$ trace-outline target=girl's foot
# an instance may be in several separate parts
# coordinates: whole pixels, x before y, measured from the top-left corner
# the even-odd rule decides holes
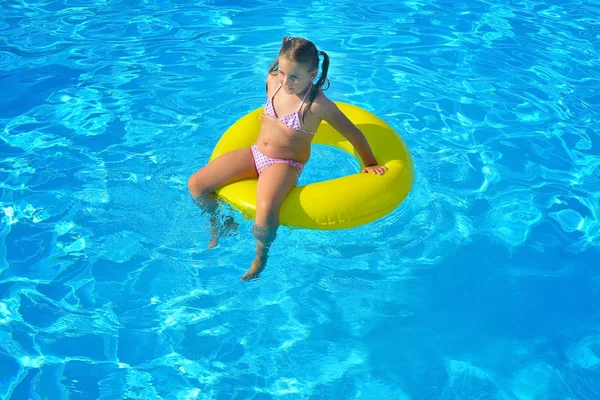
[[[227,216],[223,222],[223,223],[218,226],[213,226],[212,231],[212,237],[208,244],[206,249],[208,250],[218,246],[218,241],[221,236],[226,236],[236,231],[239,225],[231,216]]]
[[[260,273],[265,269],[266,264],[266,260],[257,257],[253,262],[251,266],[247,272],[240,278],[240,280],[245,281],[246,281],[258,278]]]
[[[206,250],[208,250],[218,246],[218,237],[217,235],[213,235],[206,248]]]

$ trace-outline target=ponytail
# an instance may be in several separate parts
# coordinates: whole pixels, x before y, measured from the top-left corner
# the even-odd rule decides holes
[[[326,52],[322,51],[319,51],[319,55],[323,56],[323,61],[321,69],[322,69],[321,75],[319,79],[316,84],[316,88],[321,88],[325,83],[327,80],[327,87],[322,90],[326,90],[329,86],[329,81],[327,78],[328,70],[330,62],[329,57]]]
[[[322,51],[318,51],[316,55],[321,55],[323,58],[323,62],[321,68],[321,74],[316,84],[314,84],[312,88],[306,104],[306,110],[310,109],[311,105],[318,94],[319,90],[327,90],[331,84],[327,78],[328,71],[330,62],[329,57],[326,52]],[[305,113],[302,113],[302,119],[304,120]],[[327,86],[323,88],[323,87],[326,82]]]

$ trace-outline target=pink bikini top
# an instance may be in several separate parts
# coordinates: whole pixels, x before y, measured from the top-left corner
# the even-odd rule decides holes
[[[312,87],[312,82],[311,85],[304,96],[300,105],[297,110],[291,113],[285,115],[281,118],[278,118],[275,110],[273,104],[273,99],[277,93],[280,89],[282,85],[280,84],[273,95],[268,99],[266,104],[264,108],[266,114],[290,128],[294,130],[303,132],[311,134],[316,134],[316,132],[308,131],[302,129],[301,126],[300,115],[300,111],[307,97],[310,92]]]

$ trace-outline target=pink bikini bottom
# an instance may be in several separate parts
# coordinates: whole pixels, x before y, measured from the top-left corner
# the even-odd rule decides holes
[[[266,155],[259,151],[255,143],[251,148],[254,159],[255,166],[258,173],[260,175],[264,169],[276,163],[285,163],[290,165],[296,168],[298,177],[300,177],[304,167],[304,164],[296,161],[285,159],[277,158],[273,158]]]

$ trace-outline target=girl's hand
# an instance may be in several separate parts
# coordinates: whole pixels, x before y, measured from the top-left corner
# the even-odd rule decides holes
[[[364,173],[369,173],[373,174],[382,175],[388,170],[387,167],[378,165],[374,165],[372,166],[368,166],[364,168],[361,172]]]

